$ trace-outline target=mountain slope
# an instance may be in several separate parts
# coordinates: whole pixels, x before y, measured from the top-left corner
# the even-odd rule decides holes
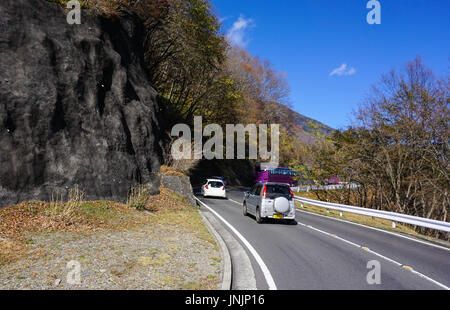
[[[283,115],[282,119],[279,123],[284,127],[285,127],[289,134],[297,136],[302,142],[309,144],[314,143],[313,135],[316,130],[321,134],[327,136],[333,133],[336,130],[318,121],[303,115],[295,111],[289,107],[283,105],[279,105],[280,115]]]

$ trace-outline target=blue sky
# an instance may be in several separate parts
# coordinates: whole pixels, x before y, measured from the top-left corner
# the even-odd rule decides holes
[[[450,0],[379,0],[381,7],[381,25],[368,25],[366,17],[370,10],[366,8],[367,0],[282,0],[278,1],[258,0],[211,0],[215,11],[223,23],[223,30],[235,44],[243,46],[253,54],[270,61],[275,69],[286,72],[291,88],[291,101],[294,109],[300,113],[320,121],[334,128],[344,128],[350,124],[352,110],[356,109],[372,85],[379,80],[381,74],[400,68],[419,54],[428,66],[438,75],[448,74],[450,61]]]

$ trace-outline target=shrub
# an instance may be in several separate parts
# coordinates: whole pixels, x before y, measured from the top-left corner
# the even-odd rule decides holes
[[[80,209],[84,199],[85,193],[77,186],[74,188],[69,190],[68,199],[66,203],[63,202],[62,196],[52,196],[52,198],[46,213],[50,217],[55,220],[61,221],[65,223],[72,224],[76,222],[79,216]]]
[[[144,185],[136,185],[131,188],[129,192],[127,201],[127,205],[131,207],[141,211],[146,209],[150,199],[150,192],[148,187]]]

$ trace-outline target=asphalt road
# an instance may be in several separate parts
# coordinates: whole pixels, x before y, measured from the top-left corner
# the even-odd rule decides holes
[[[301,289],[332,290],[336,289],[427,290],[445,289],[450,287],[450,250],[429,244],[404,238],[398,235],[300,211],[297,212],[297,225],[289,225],[281,222],[273,221],[258,225],[252,216],[245,217],[242,213],[243,189],[227,188],[228,200],[197,197],[236,229],[252,246],[267,267],[277,289]],[[267,274],[245,245],[255,272],[258,289],[269,289]],[[367,277],[374,279],[373,275],[374,265],[367,264],[374,260],[379,261],[381,284],[368,284]]]

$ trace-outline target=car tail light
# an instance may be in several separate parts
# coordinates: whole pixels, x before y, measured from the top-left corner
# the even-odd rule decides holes
[[[266,198],[266,191],[267,187],[268,186],[264,185],[263,192],[263,198]]]
[[[292,195],[292,199],[294,199],[294,194],[291,188],[289,187],[291,195]]]
[[[225,186],[224,187],[223,185],[222,190],[225,190]]]
[[[207,184],[205,188],[208,189],[208,185]]]

